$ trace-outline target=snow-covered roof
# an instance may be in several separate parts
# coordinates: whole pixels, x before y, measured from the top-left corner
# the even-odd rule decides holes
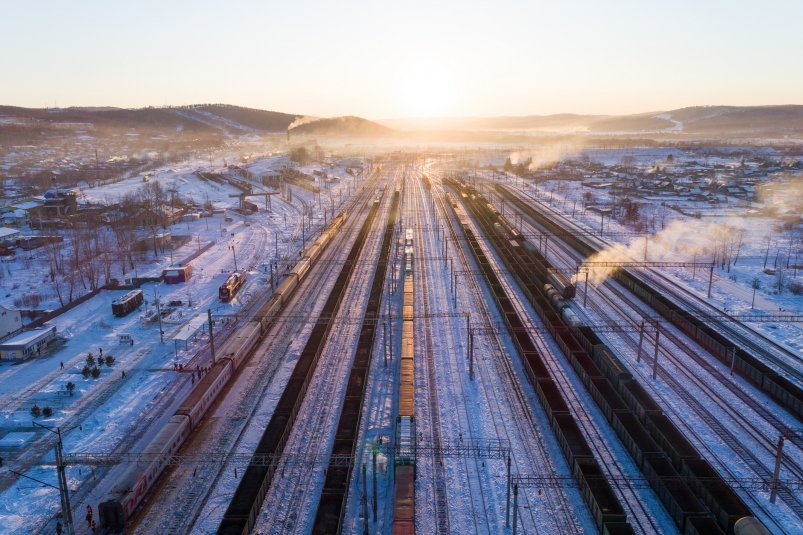
[[[13,229],[6,227],[0,227],[0,239],[4,239],[20,234],[19,230]]]
[[[29,210],[40,206],[44,203],[36,201],[27,201],[19,203],[12,206],[19,210]]]
[[[199,314],[195,316],[177,332],[173,335],[173,339],[179,341],[186,342],[192,338],[208,321],[206,314]]]
[[[4,341],[0,346],[0,349],[12,349],[15,347],[26,346],[48,336],[51,332],[55,334],[56,326],[47,326],[25,331]]]

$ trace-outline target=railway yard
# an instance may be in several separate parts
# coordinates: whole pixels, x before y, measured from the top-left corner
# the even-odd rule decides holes
[[[295,186],[250,213],[233,210],[185,225],[193,239],[175,254],[191,261],[152,263],[136,287],[104,291],[50,320],[67,339],[54,353],[15,364],[0,363],[0,457],[0,533],[54,533],[58,521],[82,535],[93,531],[84,514],[91,506],[98,533],[177,534],[495,534],[499,533],[718,534],[802,533],[803,529],[803,371],[800,346],[769,337],[759,322],[781,325],[784,334],[801,327],[800,307],[758,314],[721,306],[716,296],[734,293],[735,280],[708,258],[673,260],[648,254],[645,233],[643,255],[605,255],[615,244],[617,230],[598,232],[596,214],[575,217],[577,201],[567,194],[560,204],[533,183],[508,173],[477,171],[443,155],[396,154],[366,160],[359,175],[348,170],[326,195]],[[81,377],[86,355],[101,348],[116,358],[93,379]],[[57,415],[31,424],[32,405],[54,404]],[[220,199],[238,197],[221,188]]]

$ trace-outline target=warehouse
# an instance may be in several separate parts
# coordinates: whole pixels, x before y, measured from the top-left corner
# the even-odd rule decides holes
[[[28,330],[12,337],[0,344],[0,360],[9,360],[22,361],[43,354],[56,337],[56,326],[45,326],[39,328]]]

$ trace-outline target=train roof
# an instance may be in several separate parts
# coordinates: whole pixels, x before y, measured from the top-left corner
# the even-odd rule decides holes
[[[142,293],[142,289],[135,289],[118,298],[114,300],[113,299],[113,303],[121,303],[137,295]]]

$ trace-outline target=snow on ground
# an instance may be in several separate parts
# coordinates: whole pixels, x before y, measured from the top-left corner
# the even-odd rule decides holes
[[[301,216],[305,209],[311,216],[307,236],[325,224],[320,196],[294,186],[291,204],[274,196],[271,214],[262,210],[247,217],[233,212],[176,224],[167,230],[192,238],[184,245],[171,252],[147,253],[135,269],[119,278],[159,276],[164,269],[212,243],[193,262],[193,277],[184,284],[147,283],[142,286],[146,304],[122,319],[111,315],[111,302],[127,291],[108,289],[51,321],[65,342],[44,356],[17,364],[0,363],[0,454],[13,464],[20,454],[34,465],[25,474],[55,485],[56,477],[53,465],[36,465],[31,452],[47,453],[52,464],[52,442],[41,445],[48,432],[31,426],[33,403],[54,408],[54,415],[36,422],[63,428],[65,452],[109,452],[144,444],[190,389],[189,374],[177,371],[173,365],[186,365],[208,342],[205,326],[185,343],[188,324],[211,309],[214,314],[234,313],[268,285],[269,261],[295,258],[293,252],[302,247]],[[59,501],[56,489],[40,488],[23,478],[0,486],[0,523],[3,533],[25,533],[32,526],[54,526]],[[216,206],[232,208],[238,201],[227,196],[240,191],[230,186],[202,180],[195,174],[199,161],[151,172],[151,178],[202,204],[207,198]],[[42,290],[47,278],[47,265],[41,250],[34,250],[8,262],[1,299],[11,299],[22,290],[40,290],[45,298],[41,306],[58,307],[55,297]],[[70,466],[67,473],[75,511],[87,492],[88,479],[123,470],[120,466],[111,469]],[[141,178],[133,177],[123,181],[85,190],[84,195],[93,202],[112,202],[143,185]],[[238,268],[248,270],[250,279],[231,303],[223,304],[217,298],[217,288],[235,267],[235,256]],[[116,359],[112,367],[102,366],[98,379],[84,378],[81,372],[91,351],[96,357],[101,349]],[[339,208],[355,181],[347,173],[343,180],[330,186]],[[153,315],[157,297],[163,314],[164,343],[159,342],[159,322],[144,319]],[[120,333],[131,334],[134,346],[119,344]],[[105,490],[96,488],[89,503],[95,506]],[[71,396],[65,388],[68,381],[77,385]],[[271,165],[282,158],[265,158]],[[310,173],[325,166],[319,165],[308,168]]]

